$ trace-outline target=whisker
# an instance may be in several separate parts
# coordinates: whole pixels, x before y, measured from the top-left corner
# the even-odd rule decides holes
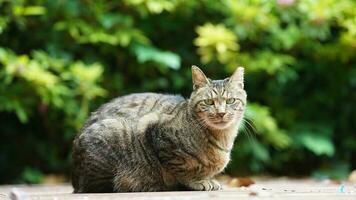
[[[257,131],[253,123],[250,119],[246,119],[244,118],[242,119],[244,123],[242,127],[243,128],[243,132],[246,134],[248,139],[250,143],[254,143],[255,137],[255,133],[257,133]]]
[[[258,133],[258,132],[252,120],[247,118],[243,118],[243,121],[247,123],[245,124],[249,125],[247,126],[252,129],[253,133]]]
[[[252,143],[254,142],[252,141],[253,139],[253,135],[251,135],[250,130],[244,126],[243,127],[243,133],[245,133],[249,142]]]

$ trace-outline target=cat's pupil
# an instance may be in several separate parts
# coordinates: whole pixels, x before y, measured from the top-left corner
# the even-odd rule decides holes
[[[204,103],[208,105],[213,105],[214,103],[215,102],[211,99],[208,99],[204,100]]]
[[[205,98],[204,103],[208,105],[213,105],[214,104],[214,100],[212,99],[206,99]],[[232,104],[236,102],[236,99],[234,98],[230,98],[226,99],[226,101],[227,104]]]
[[[227,105],[228,104],[232,104],[235,103],[236,99],[234,98],[230,98],[226,100]]]

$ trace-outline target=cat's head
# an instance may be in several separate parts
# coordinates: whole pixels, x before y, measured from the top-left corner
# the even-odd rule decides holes
[[[224,129],[241,122],[245,109],[247,97],[244,87],[244,67],[238,67],[231,77],[221,80],[212,80],[206,77],[202,70],[195,66],[192,66],[193,91],[190,98],[189,103],[193,111],[201,122],[207,127],[213,129]]]

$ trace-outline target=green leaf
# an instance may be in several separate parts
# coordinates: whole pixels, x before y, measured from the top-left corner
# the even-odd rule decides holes
[[[18,16],[22,15],[26,16],[26,15],[30,16],[31,15],[42,15],[46,13],[46,8],[42,6],[29,6],[25,7],[19,6],[15,6],[13,10],[14,15],[18,15]]]
[[[33,183],[37,184],[41,182],[43,180],[44,176],[42,172],[37,169],[32,168],[30,167],[26,167],[24,171],[23,171],[21,176],[24,181],[28,183]]]
[[[134,45],[133,45],[132,49],[134,53],[137,57],[139,63],[144,63],[150,61],[152,61],[165,66],[169,67],[173,69],[179,69],[181,64],[181,60],[180,56],[172,52],[168,51],[163,51],[154,47],[145,45],[138,44]]]
[[[269,107],[264,106],[254,103],[250,103],[247,108],[246,115],[246,117],[253,120],[255,127],[256,125],[257,133],[259,134],[270,144],[278,148],[285,148],[291,145],[292,142],[290,137],[286,134],[286,131],[279,128],[276,120],[271,114],[268,108]]]
[[[307,134],[303,134],[299,136],[301,138],[299,138],[302,144],[308,149],[317,155],[321,155],[326,154],[324,155],[332,156],[333,155],[335,150],[332,142],[331,142],[330,138],[324,136]]]
[[[251,149],[253,153],[256,158],[256,159],[260,160],[264,162],[268,162],[270,159],[270,155],[267,148],[264,145],[257,141],[255,141],[251,143],[252,147]]]
[[[28,121],[28,117],[26,111],[17,103],[18,104],[14,104],[14,106],[15,112],[17,116],[21,123],[26,123]]]
[[[214,25],[210,23],[205,24],[205,25],[197,27],[196,30],[198,37],[194,40],[194,44],[198,47],[198,52],[201,56],[202,63],[208,63],[214,61],[215,59],[224,64],[231,63],[234,59],[239,49],[239,45],[237,41],[238,39],[236,35],[222,24]]]
[[[315,154],[319,156],[322,155],[333,156],[335,152],[335,148],[334,145],[331,140],[331,129],[326,126],[309,124],[310,123],[302,123],[295,127],[292,131],[294,137],[296,142],[303,146]]]

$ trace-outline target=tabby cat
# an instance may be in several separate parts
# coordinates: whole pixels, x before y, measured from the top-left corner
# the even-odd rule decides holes
[[[212,80],[206,77],[198,67],[192,65],[193,92],[188,100],[180,96],[151,93],[140,93],[119,97],[104,105],[92,114],[73,143],[73,171],[72,182],[75,193],[108,192],[133,192],[156,191],[185,190],[199,190],[203,191],[220,190],[221,186],[213,177],[223,171],[229,161],[231,149],[244,113],[247,95],[244,89],[243,75],[245,70],[241,67],[237,68],[232,76],[223,80]]]

